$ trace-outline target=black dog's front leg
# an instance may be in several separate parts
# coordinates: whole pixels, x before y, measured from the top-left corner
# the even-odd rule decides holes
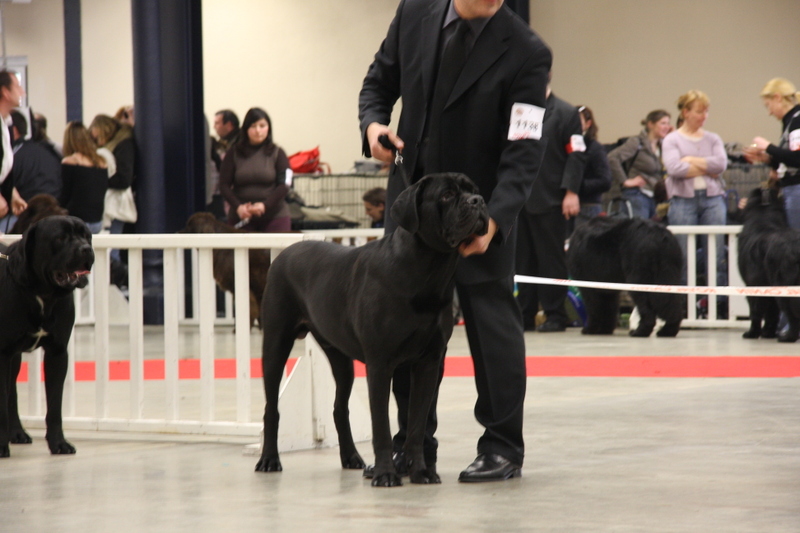
[[[47,428],[45,437],[52,454],[75,454],[77,449],[65,439],[63,432],[62,413],[62,400],[63,390],[68,368],[68,356],[66,350],[58,350],[45,346],[44,364],[47,413],[45,419]]]
[[[16,381],[18,377],[21,366],[21,354],[16,354],[11,360],[8,384],[8,401],[9,431],[10,443],[15,444],[32,444],[32,438],[25,431],[22,425],[19,415]]]
[[[389,369],[379,362],[371,363],[368,358],[367,369],[368,390],[373,434],[373,448],[375,456],[375,471],[371,486],[380,487],[390,487],[401,486],[402,482],[395,469],[392,457],[392,440],[388,409],[393,369]]]
[[[424,453],[424,440],[429,411],[438,388],[440,369],[444,354],[440,357],[428,358],[415,362],[412,366],[412,384],[409,397],[408,432],[405,446],[405,450],[408,462],[410,481],[417,484],[439,484],[441,480],[437,473],[435,464],[426,464]]]

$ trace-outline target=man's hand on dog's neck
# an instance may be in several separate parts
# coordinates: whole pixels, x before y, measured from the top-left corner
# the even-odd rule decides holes
[[[486,234],[482,236],[473,236],[470,241],[462,243],[459,247],[459,252],[462,257],[467,257],[472,255],[485,253],[496,233],[498,228],[497,223],[490,217],[488,226],[488,230]]]

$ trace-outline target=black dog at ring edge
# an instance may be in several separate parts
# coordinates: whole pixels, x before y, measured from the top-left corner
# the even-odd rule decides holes
[[[47,404],[46,425],[46,438],[51,454],[74,454],[76,449],[64,439],[61,413],[63,388],[68,366],[67,346],[73,329],[75,314],[73,290],[87,286],[87,277],[94,261],[90,232],[82,220],[71,216],[54,216],[40,220],[26,230],[21,240],[10,245],[0,258],[0,457],[10,456],[9,443],[22,444],[33,442],[20,423],[17,405],[16,379],[21,365],[21,354],[41,346],[44,350],[44,367]]]
[[[392,460],[392,442],[388,410],[392,376],[398,364],[409,362],[413,366],[406,448],[411,483],[441,483],[434,464],[426,464],[423,454],[423,440],[428,412],[437,387],[439,370],[453,327],[452,304],[459,245],[476,235],[486,235],[490,215],[474,183],[462,174],[437,174],[426,176],[399,195],[390,212],[400,228],[381,239],[356,248],[318,241],[305,241],[291,246],[281,253],[270,268],[262,306],[264,328],[262,361],[266,402],[264,418],[264,446],[256,470],[266,472],[282,470],[277,447],[279,384],[294,341],[311,331],[329,359],[336,384],[334,416],[343,468],[360,469],[365,465],[353,443],[347,404],[354,381],[352,359],[366,363],[375,460],[373,486],[402,486]]]

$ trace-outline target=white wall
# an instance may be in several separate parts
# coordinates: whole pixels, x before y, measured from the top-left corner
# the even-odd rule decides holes
[[[776,140],[780,135],[778,122],[767,116],[757,95],[767,79],[783,75],[800,86],[800,0],[659,0],[531,0],[531,23],[554,50],[554,92],[576,104],[587,104],[595,110],[604,143],[639,130],[639,121],[652,109],[665,108],[674,113],[677,96],[693,87],[709,93],[712,104],[708,128],[729,141],[746,141],[758,134]],[[357,118],[357,100],[361,82],[394,14],[398,0],[203,0],[205,108],[209,120],[218,109],[231,108],[242,117],[249,107],[262,106],[272,115],[276,141],[290,153],[320,145],[322,157],[337,172],[346,172],[361,155]],[[119,106],[133,102],[130,0],[82,0],[84,95],[84,121],[99,113],[113,114]],[[60,138],[65,122],[63,8],[61,0],[34,0],[29,4],[5,5],[8,54],[29,56],[30,105],[49,116],[51,137]]]

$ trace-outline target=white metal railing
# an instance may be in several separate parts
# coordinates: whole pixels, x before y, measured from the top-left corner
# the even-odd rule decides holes
[[[79,324],[93,329],[95,375],[93,384],[81,385],[81,394],[76,389],[75,364],[70,364],[64,396],[65,428],[80,429],[222,435],[258,436],[262,424],[252,416],[251,338],[249,324],[249,272],[248,249],[253,248],[270,248],[274,257],[290,244],[303,240],[333,240],[346,245],[359,245],[382,234],[382,230],[319,230],[303,234],[233,234],[97,235],[93,237],[96,259],[90,285],[75,298],[81,306]],[[235,410],[221,417],[216,411],[215,353],[216,295],[212,271],[212,251],[216,248],[234,249],[236,293],[243,296],[235,299]],[[109,297],[114,288],[109,286],[109,249],[128,249],[129,285],[127,330],[129,342],[127,357],[130,365],[129,392],[129,413],[125,416],[110,416],[109,407],[118,387],[109,374],[110,342]],[[155,394],[146,391],[144,375],[144,341],[146,333],[143,318],[142,255],[148,249],[163,250],[164,305],[163,344],[163,391]],[[195,414],[188,414],[181,407],[181,381],[179,375],[179,347],[181,327],[197,328],[200,373]],[[682,226],[669,228],[675,232],[688,235],[688,284],[694,284],[696,235],[728,234],[729,283],[741,285],[736,266],[738,226]],[[23,418],[30,427],[43,427],[44,393],[41,381],[41,354],[28,355],[28,409]],[[314,397],[312,440],[319,444],[324,434],[323,413],[330,413],[330,404],[319,395],[320,378],[298,378],[294,380],[302,390],[297,395]],[[181,308],[183,297],[183,252],[187,249],[196,250],[194,289],[196,294],[195,322],[187,324]],[[694,304],[690,304],[684,326],[727,327],[746,325],[736,321],[732,306],[728,320],[698,319]],[[316,376],[331,374],[323,357],[311,357],[320,350],[307,343],[305,353],[311,363],[296,364]],[[87,401],[93,403],[94,414],[78,416],[76,405],[79,396],[83,412]],[[716,260],[708,261],[708,282],[713,286],[716,282]],[[716,240],[708,239],[709,257],[715,258]],[[716,302],[709,298],[709,316],[715,316]],[[293,417],[282,417],[282,430],[293,422]],[[69,344],[70,354],[76,354],[74,334]],[[0,241],[10,242],[19,236],[0,236]],[[149,415],[156,403],[159,416]],[[85,386],[95,388],[87,397]],[[310,382],[314,388],[314,395],[306,388]],[[285,450],[294,447],[281,444]]]

